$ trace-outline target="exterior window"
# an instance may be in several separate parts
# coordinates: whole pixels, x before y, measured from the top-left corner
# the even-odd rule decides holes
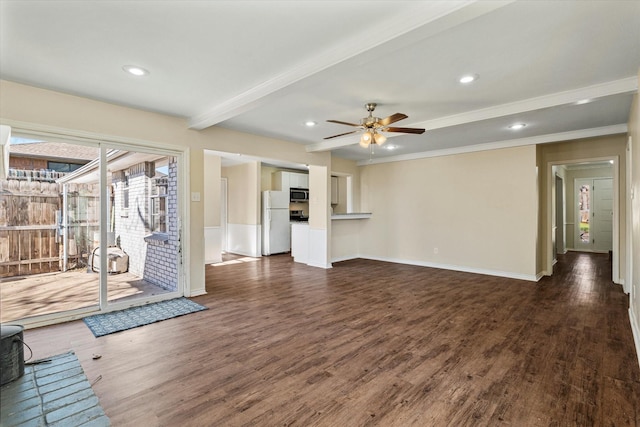
[[[155,178],[152,182],[151,209],[150,208],[151,216],[151,232],[167,233],[167,201],[168,179],[166,176]]]
[[[78,169],[83,166],[83,164],[67,163],[62,162],[48,161],[47,166],[47,170],[52,170],[58,172],[72,172]]]
[[[123,182],[123,193],[122,206],[125,210],[129,208],[129,179],[128,175],[125,175]]]

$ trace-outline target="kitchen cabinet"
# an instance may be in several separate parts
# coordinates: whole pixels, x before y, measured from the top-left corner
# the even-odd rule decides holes
[[[300,223],[291,223],[291,256],[294,258],[294,262],[307,263],[309,256],[309,228],[308,223]]]
[[[331,177],[331,202],[329,202],[333,205],[337,205],[339,202],[338,177],[332,176]]]
[[[279,191],[288,191],[292,188],[299,188],[308,189],[309,183],[308,174],[297,173],[293,172],[281,171],[277,171],[272,174],[272,189]]]
[[[290,189],[290,172],[280,171],[272,173],[272,186],[273,190],[280,191],[284,191],[288,192]]]
[[[289,173],[289,182],[290,188],[309,189],[309,183],[308,174],[296,173]]]

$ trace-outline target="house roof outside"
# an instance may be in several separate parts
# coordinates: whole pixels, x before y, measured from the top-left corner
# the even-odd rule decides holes
[[[54,160],[61,160],[78,163],[86,163],[97,158],[99,153],[97,147],[92,147],[65,143],[57,142],[34,142],[36,143],[10,144],[10,156],[36,158]]]

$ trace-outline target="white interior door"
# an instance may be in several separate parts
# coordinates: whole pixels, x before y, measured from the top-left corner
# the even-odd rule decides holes
[[[594,250],[600,252],[607,252],[612,250],[613,242],[613,182],[612,178],[607,178],[603,179],[593,179],[593,211],[592,215],[593,231],[592,230]]]

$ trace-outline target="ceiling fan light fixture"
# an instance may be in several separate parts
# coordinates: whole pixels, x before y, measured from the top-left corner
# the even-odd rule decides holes
[[[371,131],[367,131],[363,134],[363,138],[367,143],[371,143],[373,135]]]
[[[387,138],[383,135],[378,133],[375,133],[374,136],[374,141],[376,144],[381,146],[382,145],[386,142]]]

